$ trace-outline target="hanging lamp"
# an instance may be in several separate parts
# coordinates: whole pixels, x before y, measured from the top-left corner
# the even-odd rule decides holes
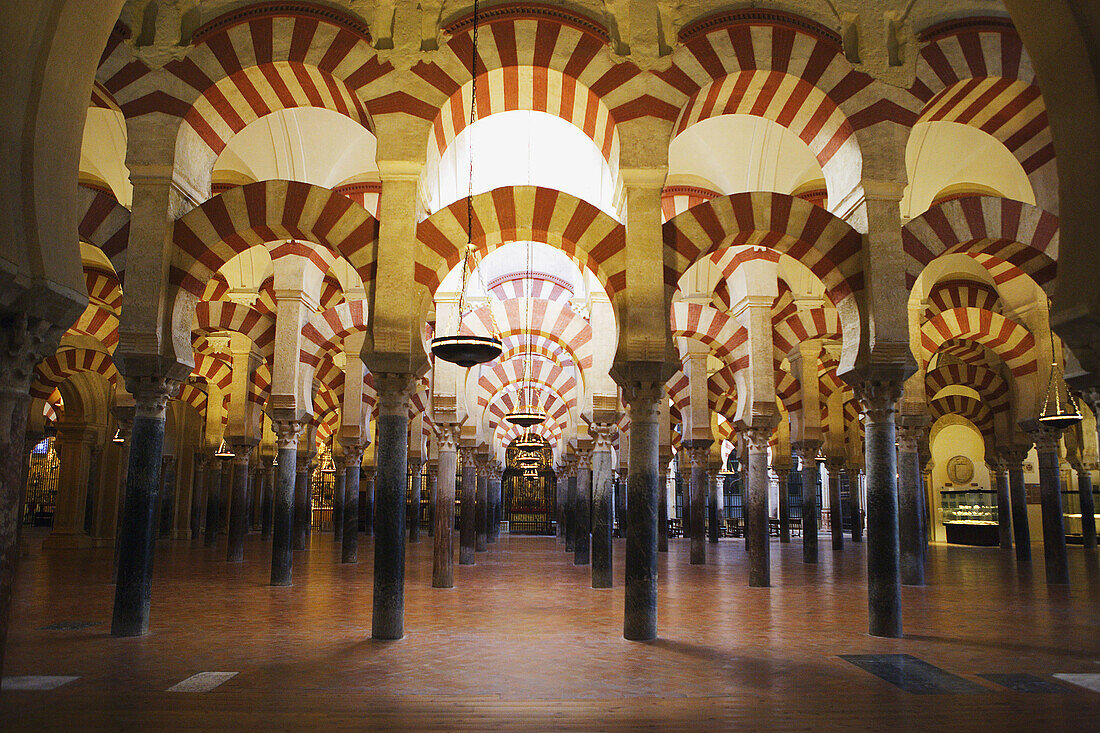
[[[334,474],[336,470],[335,464],[333,459],[331,453],[328,453],[323,461],[320,469],[322,473],[330,474]]]
[[[531,255],[532,244],[529,240],[526,244],[526,258],[524,278],[524,336],[526,340],[523,358],[523,371],[520,388],[520,399],[518,408],[505,416],[506,422],[525,428],[529,428],[546,420],[546,413],[529,398],[529,391],[533,395],[534,387],[531,381],[531,361],[533,357],[531,340],[532,328],[530,312],[530,305],[533,297]]]
[[[543,446],[543,442],[534,435],[528,432],[523,434],[516,440],[514,444],[518,449],[528,451],[537,450],[541,450]]]
[[[125,438],[122,436],[120,428],[117,428],[114,436],[111,440],[115,443],[119,443],[120,444],[125,442]]]
[[[1055,357],[1053,331],[1050,335],[1051,355],[1051,363],[1043,410],[1037,418],[1042,424],[1056,430],[1063,430],[1082,420],[1082,415],[1075,401],[1069,391]]]
[[[234,452],[230,448],[225,439],[223,438],[218,449],[215,453],[214,456],[218,458],[231,458],[235,456]]]
[[[476,273],[480,275],[477,251],[472,241],[473,137],[472,129],[477,120],[476,91],[478,44],[479,4],[474,0],[471,54],[471,72],[472,76],[470,114],[469,183],[467,195],[467,242],[463,258],[461,284],[454,334],[432,338],[430,345],[431,352],[436,357],[467,369],[479,364],[491,361],[499,356],[503,350],[501,339],[496,335],[495,320],[489,307],[490,317],[494,322],[492,336],[479,336],[461,333],[461,322],[466,310],[466,291],[470,275]]]

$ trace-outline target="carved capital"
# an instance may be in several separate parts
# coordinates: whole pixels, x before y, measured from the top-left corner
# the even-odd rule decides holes
[[[630,384],[622,389],[623,399],[627,406],[632,421],[639,422],[655,421],[658,417],[660,400],[664,397],[664,385],[653,382],[641,382]]]
[[[296,448],[302,433],[306,429],[306,424],[301,421],[273,421],[272,427],[276,437],[276,444],[278,449],[283,449]]]
[[[742,431],[750,452],[766,452],[770,441],[774,431],[774,425],[750,427]]]
[[[706,469],[709,463],[710,450],[709,446],[701,446],[697,445],[687,447],[687,454],[689,459],[690,469],[699,468]]]
[[[464,467],[476,465],[476,446],[460,446],[458,450],[461,461]]]
[[[1046,427],[1037,427],[1027,431],[1028,436],[1034,441],[1036,450],[1040,453],[1045,452],[1057,452],[1062,434],[1065,429],[1054,429]]]
[[[378,416],[393,415],[408,415],[409,400],[417,385],[417,379],[414,375],[399,373],[381,373],[374,376],[375,387],[378,397]]]
[[[897,401],[901,398],[903,383],[899,381],[868,380],[857,384],[856,394],[867,420],[873,423],[886,421],[892,419],[897,409]]]
[[[27,394],[34,377],[37,364],[55,352],[58,343],[65,330],[44,319],[18,312],[0,315],[0,391]]]
[[[821,445],[821,441],[802,441],[792,446],[793,452],[801,461],[815,461]]]
[[[592,448],[584,447],[577,449],[576,456],[576,469],[579,470],[591,469]]]
[[[918,453],[925,428],[899,423],[896,427],[896,437],[898,444],[898,451],[906,453]]]
[[[456,424],[446,423],[436,423],[436,428],[438,448],[439,452],[456,452],[458,448],[458,437],[459,429]]]
[[[133,396],[135,401],[135,416],[163,418],[166,407],[167,401],[178,394],[181,382],[173,377],[166,375],[142,375],[140,376],[127,376],[125,380],[127,389]]]
[[[593,449],[594,452],[610,452],[612,447],[613,439],[617,426],[611,423],[594,423],[589,426],[589,432],[595,437],[595,443]]]
[[[1022,465],[1030,449],[1029,445],[1018,444],[1003,447],[998,449],[998,456],[1004,464],[1007,469],[1018,468]]]

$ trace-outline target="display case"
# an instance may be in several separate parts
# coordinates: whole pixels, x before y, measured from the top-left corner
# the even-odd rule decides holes
[[[1062,503],[1066,538],[1069,543],[1081,543],[1083,539],[1081,504],[1080,495],[1077,490],[1062,491]],[[1100,528],[1100,490],[1092,491],[1095,525]]]
[[[977,488],[969,489],[942,489],[940,512],[948,543],[983,546],[995,546],[999,543],[998,528],[998,510],[995,491]]]

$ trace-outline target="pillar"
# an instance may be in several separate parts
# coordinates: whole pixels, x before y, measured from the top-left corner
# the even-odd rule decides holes
[[[844,546],[843,529],[843,510],[841,498],[840,479],[840,473],[843,465],[841,460],[830,457],[826,464],[828,479],[830,502],[830,518],[832,545],[833,551],[842,551]]]
[[[501,470],[498,464],[494,464],[490,470],[488,482],[489,523],[487,541],[491,544],[496,543],[499,539],[502,516]]]
[[[411,516],[409,520],[409,543],[417,543],[420,539],[422,480],[422,463],[420,459],[415,458],[409,460],[409,470],[411,474]]]
[[[242,562],[244,558],[244,548],[248,530],[248,478],[250,457],[253,446],[249,444],[237,443],[233,445],[234,457],[230,459],[232,468],[232,494],[229,510],[229,523],[227,547],[227,562]]]
[[[1095,510],[1092,489],[1091,471],[1096,469],[1095,464],[1083,464],[1078,467],[1078,487],[1081,513],[1083,546],[1085,550],[1095,552],[1097,548],[1097,538],[1095,518]]]
[[[455,506],[455,486],[457,467],[457,438],[458,426],[449,424],[438,424],[437,428],[438,442],[438,474],[434,479],[433,529],[433,567],[432,586],[436,588],[451,588],[454,584],[453,577]]]
[[[159,522],[159,538],[169,538],[172,532],[173,516],[173,511],[175,500],[175,486],[177,471],[177,456],[164,456],[163,463],[162,483],[159,495],[160,499],[159,504],[160,517]]]
[[[434,459],[429,465],[427,469],[428,493],[428,501],[427,532],[429,537],[434,537],[435,511],[437,492],[437,486],[438,460]]]
[[[754,420],[754,425],[744,431],[749,448],[748,465],[749,477],[745,503],[746,528],[749,562],[749,587],[770,587],[769,497],[767,452],[768,444],[777,422],[776,416],[760,416]]]
[[[0,425],[0,673],[2,669],[11,602],[11,594],[17,562],[19,533],[27,459],[24,445],[29,402],[29,383],[40,354],[28,354],[18,343],[18,332],[10,323],[1,335],[12,338],[3,340],[5,359],[0,364]],[[21,385],[13,377],[13,366],[9,360],[18,353],[28,362],[23,365]]]
[[[361,485],[360,500],[363,504],[362,512],[365,517],[365,523],[364,534],[367,536],[373,536],[374,532],[374,511],[376,467],[368,465],[363,468],[363,481]]]
[[[343,444],[345,455],[345,466],[344,497],[342,517],[341,544],[341,562],[348,564],[357,563],[357,558],[359,527],[359,508],[361,467],[363,448],[359,443],[349,441]]]
[[[487,552],[488,514],[488,483],[489,463],[487,457],[480,457],[475,462],[476,471],[475,524],[475,552]]]
[[[654,640],[657,635],[657,549],[659,476],[658,472],[659,432],[659,400],[664,397],[663,383],[638,383],[623,388],[623,396],[629,408],[631,420],[629,447],[630,451],[626,521],[626,543],[624,609],[624,639],[637,641]]]
[[[473,446],[464,446],[461,448],[462,474],[459,565],[475,565],[476,541],[476,479],[475,450]]]
[[[867,476],[867,549],[869,632],[872,636],[898,638],[902,637],[901,593],[897,473],[897,453],[895,445],[895,421],[896,403],[901,393],[901,384],[893,381],[868,381],[860,385],[860,399],[865,417],[865,456]]]
[[[228,496],[228,488],[232,479],[232,466],[227,458],[216,458],[216,483],[212,484],[207,503],[204,547],[208,548],[215,546],[218,534],[222,525],[223,497]]]
[[[1030,534],[1027,511],[1026,489],[1024,480],[1023,463],[1027,456],[1029,445],[1015,445],[1000,450],[1000,456],[1008,469],[1009,490],[1016,559],[1018,563],[1031,561],[1031,551]]]
[[[925,585],[924,502],[919,455],[919,446],[927,420],[924,416],[912,415],[902,415],[897,420],[896,430],[897,452],[899,545],[900,551],[900,575],[902,584],[913,586]]]
[[[716,545],[719,541],[719,511],[720,491],[718,477],[718,464],[711,464],[707,474],[708,506],[708,542]]]
[[[592,588],[611,588],[613,584],[612,560],[613,550],[612,536],[613,526],[613,475],[611,465],[611,436],[615,426],[611,424],[595,424],[591,427],[596,439],[592,454],[592,516],[593,520],[591,547],[592,580]]]
[[[864,519],[862,503],[862,498],[860,493],[859,480],[860,471],[856,468],[846,468],[849,480],[849,489],[852,518],[852,522],[851,535],[853,543],[861,543],[863,540],[863,523]]]
[[[571,456],[567,462],[567,487],[565,513],[566,517],[566,551],[575,553],[576,545],[576,533],[577,475],[576,456]]]
[[[190,511],[190,528],[192,545],[197,546],[202,536],[201,529],[204,492],[206,487],[206,474],[210,470],[212,458],[204,451],[196,451],[195,456]]]
[[[591,518],[592,466],[591,460],[592,448],[582,447],[577,450],[576,473],[576,482],[577,486],[575,510],[574,565],[582,566],[590,564]]]
[[[265,541],[271,539],[272,533],[272,518],[275,478],[276,467],[274,458],[267,463],[264,475],[261,498],[261,539]]]
[[[1043,540],[1046,580],[1048,584],[1069,584],[1068,562],[1061,496],[1061,485],[1059,467],[1059,446],[1062,430],[1034,426],[1027,432],[1035,443],[1038,454]]]
[[[115,636],[137,636],[148,632],[151,580],[157,523],[156,510],[165,425],[165,410],[167,401],[178,389],[178,381],[162,376],[127,377],[126,383],[135,400],[135,413],[132,430],[125,505],[119,543],[119,555],[111,633]],[[12,461],[8,465],[18,468],[18,461]]]
[[[334,543],[340,545],[343,533],[343,518],[344,498],[347,474],[346,456],[340,455],[334,462],[336,471],[334,477],[332,519]]]
[[[293,517],[297,468],[298,439],[305,428],[305,423],[295,421],[273,421],[273,429],[276,435],[277,455],[277,467],[273,497],[271,586],[290,586],[292,582]]]
[[[401,639],[404,634],[404,609],[406,497],[408,462],[408,446],[409,400],[417,380],[412,375],[396,373],[375,374],[375,384],[378,396],[375,517],[374,566],[372,638],[383,640]]]
[[[779,541],[784,544],[790,543],[791,539],[790,518],[790,479],[791,469],[787,467],[778,467],[773,464],[773,470],[778,477],[779,497],[779,505],[778,509],[780,534]]]
[[[706,564],[705,514],[707,506],[706,496],[707,490],[707,468],[709,460],[711,441],[694,441],[687,449],[690,466],[690,482],[688,488],[691,496],[689,509],[690,515],[690,564],[695,565]]]
[[[1013,544],[1009,477],[1006,464],[992,456],[991,465],[995,473],[998,511],[998,531],[999,545],[1001,549],[1011,549]]]
[[[557,523],[556,529],[558,539],[566,542],[567,534],[566,507],[567,491],[567,480],[566,465],[563,463],[558,466],[556,474],[555,495],[555,500]]]
[[[668,484],[667,473],[670,459],[666,461],[662,455],[658,463],[658,552],[668,553],[668,538],[669,524],[668,519],[669,515],[668,508]],[[627,500],[629,504],[629,473],[628,481]]]
[[[818,562],[819,548],[819,509],[817,501],[817,484],[819,475],[816,457],[820,443],[815,441],[804,441],[795,446],[800,463],[802,489],[803,563],[814,564]]]
[[[311,521],[311,513],[309,491],[310,465],[311,457],[300,449],[297,455],[294,491],[293,516],[293,549],[299,551],[309,549],[309,529]]]

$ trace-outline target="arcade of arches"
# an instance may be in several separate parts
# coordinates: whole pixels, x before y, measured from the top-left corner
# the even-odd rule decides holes
[[[1,13],[6,97],[0,224],[2,583],[3,643],[14,589],[35,582],[37,559],[101,563],[112,584],[111,636],[144,636],[165,608],[159,588],[184,579],[182,553],[232,572],[243,563],[291,598],[321,562],[366,567],[373,640],[400,639],[426,621],[405,597],[463,585],[462,566],[519,559],[552,544],[586,572],[581,588],[619,588],[621,636],[635,642],[661,638],[667,565],[737,566],[743,593],[768,593],[816,565],[851,574],[860,626],[874,638],[903,639],[903,586],[934,588],[950,557],[991,576],[1035,568],[1036,588],[1097,589],[1097,515],[1100,297],[1095,288],[1100,113],[1095,58],[1100,21],[1085,2],[1018,2],[827,0],[776,2],[485,2],[477,18],[467,2],[242,2],[219,0],[19,0]],[[454,333],[500,336],[503,354],[467,370],[430,355],[431,338]],[[1063,432],[1038,421],[1049,390],[1068,386],[1084,418]],[[505,417],[528,405],[547,417],[526,431]],[[1080,596],[1050,595],[1076,614]],[[16,610],[12,629],[39,624]],[[709,593],[705,573],[685,593]]]

